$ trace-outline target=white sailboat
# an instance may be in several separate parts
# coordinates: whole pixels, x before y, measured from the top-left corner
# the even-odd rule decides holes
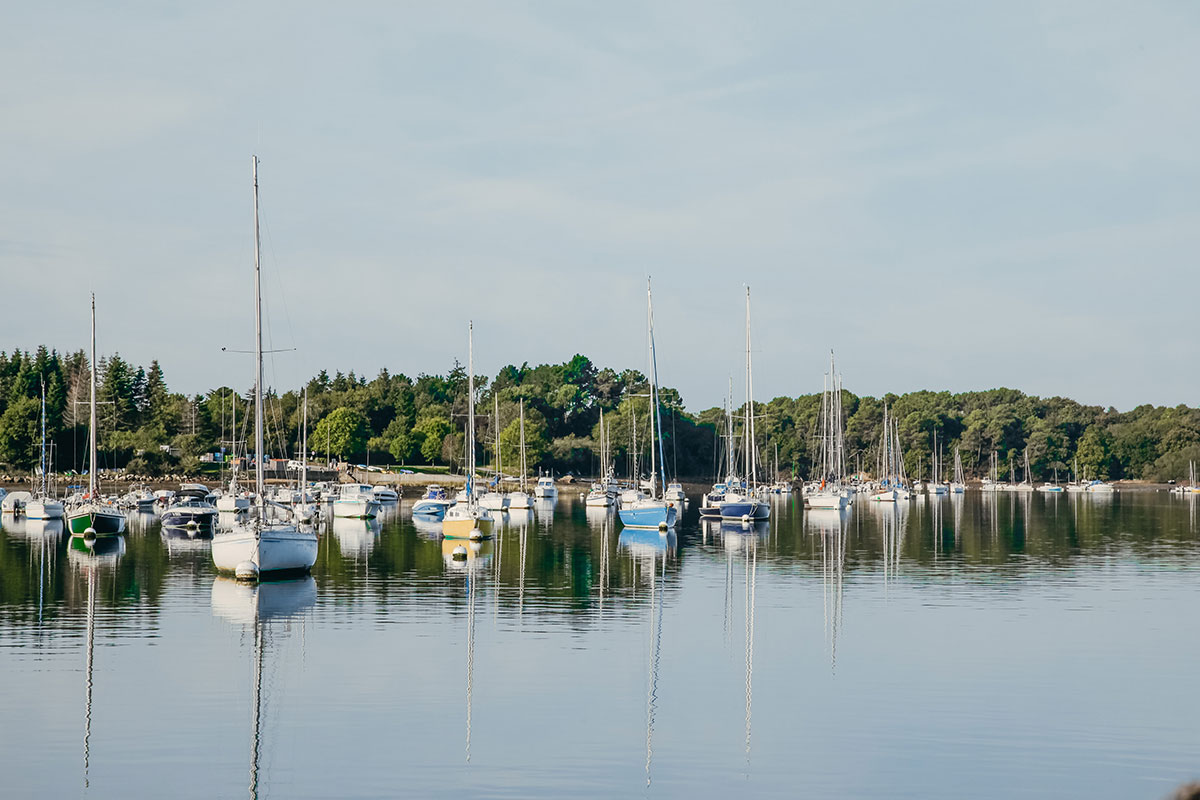
[[[607,488],[611,475],[611,468],[609,464],[609,454],[607,432],[605,427],[603,409],[601,409],[599,423],[600,453],[600,471],[601,479],[593,484],[590,490],[585,497],[585,507],[592,508],[607,508],[613,504],[614,498]]]
[[[1078,464],[1077,458],[1073,460],[1072,480],[1066,485],[1066,492],[1071,493],[1083,493],[1087,491],[1086,484],[1080,480]]]
[[[1015,485],[1014,490],[1020,492],[1033,492],[1035,488],[1032,483],[1031,471],[1028,456],[1028,448],[1024,448],[1024,468],[1023,479],[1021,483]]]
[[[981,488],[982,492],[993,493],[998,492],[1003,490],[1003,485],[999,482],[998,475],[998,455],[996,450],[993,450],[991,454],[989,476],[982,481]]]
[[[91,304],[91,345],[90,390],[89,453],[89,488],[83,502],[72,506],[67,512],[68,527],[71,534],[92,538],[99,536],[117,535],[123,532],[126,520],[125,515],[118,509],[100,498],[97,481],[98,471],[97,441],[96,378],[95,297],[93,293]]]
[[[214,563],[218,570],[235,573],[238,578],[256,580],[265,575],[277,575],[308,572],[315,562],[317,554],[317,537],[315,529],[268,521],[263,469],[264,439],[264,420],[263,407],[264,381],[262,331],[258,179],[257,174],[257,156],[252,158],[254,211],[255,354],[256,358],[255,387],[255,447],[256,511],[227,530],[220,530],[214,535],[211,549]]]
[[[38,491],[27,501],[24,509],[26,518],[33,520],[55,520],[62,519],[64,514],[64,504],[60,501],[51,497],[48,491],[49,462],[47,457],[46,438],[45,385],[43,380],[41,388],[41,438],[40,461],[40,485]]]
[[[878,473],[879,477],[878,484],[870,499],[877,502],[896,502],[899,498],[898,482],[895,465],[897,458],[892,446],[891,425],[888,414],[888,409],[886,401],[883,408],[882,436],[880,442],[879,465]]]
[[[474,422],[475,392],[473,369],[473,322],[470,321],[468,343],[468,420],[466,432],[466,483],[463,499],[447,510],[442,521],[442,535],[447,538],[462,538],[474,540],[490,538],[490,534],[481,529],[480,524],[491,522],[490,513],[478,505],[474,483],[475,477],[475,426]]]
[[[845,462],[841,378],[836,372],[833,352],[831,349],[830,372],[826,375],[818,424],[821,431],[819,481],[816,491],[806,494],[806,504],[812,509],[845,509],[850,503],[850,495],[843,485],[845,478]]]
[[[505,511],[510,505],[510,498],[502,490],[500,485],[502,473],[502,464],[500,440],[500,432],[498,406],[498,394],[493,390],[494,410],[494,429],[495,479],[495,488],[484,493],[480,498],[479,503],[482,507],[491,511]]]
[[[231,445],[233,453],[233,459],[230,480],[227,490],[217,497],[215,504],[219,513],[241,513],[249,510],[251,506],[251,499],[248,494],[241,490],[237,481],[239,459],[237,455],[238,443],[236,424],[236,417],[237,407],[241,399],[236,393],[232,405],[232,422]]]
[[[528,510],[533,508],[533,499],[525,490],[526,484],[527,468],[523,401],[522,397],[519,408],[520,448],[520,471],[519,488],[509,494],[509,508],[516,510]]]
[[[933,431],[933,447],[931,451],[931,479],[928,489],[929,494],[936,496],[948,494],[950,489],[942,480],[942,466],[941,453],[937,437],[937,430]]]
[[[301,442],[301,466],[299,482],[299,492],[292,509],[294,519],[298,522],[305,524],[312,523],[317,517],[319,513],[319,506],[315,503],[313,495],[309,490],[307,471],[307,426],[308,390],[306,386],[304,394]],[[378,499],[378,491],[375,495]]]
[[[962,494],[965,490],[965,479],[960,452],[959,448],[955,446],[954,479],[949,488],[952,494]]]

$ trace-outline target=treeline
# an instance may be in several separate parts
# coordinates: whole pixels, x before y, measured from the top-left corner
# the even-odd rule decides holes
[[[1056,474],[1065,481],[1076,467],[1086,478],[1163,480],[1187,478],[1189,460],[1200,461],[1200,409],[1182,406],[1172,408],[1143,405],[1125,413],[1060,397],[1042,398],[1005,388],[961,393],[922,391],[880,398],[858,397],[844,390],[845,444],[851,471],[860,463],[863,470],[874,474],[881,435],[884,403],[890,417],[896,418],[907,474],[928,477],[935,431],[942,452],[943,478],[951,480],[955,447],[959,449],[967,477],[987,477],[993,452],[997,453],[1001,479],[1007,478],[1011,462],[1022,478],[1026,448],[1034,480],[1049,480]],[[756,408],[756,428],[761,442],[778,442],[781,464],[795,464],[799,474],[807,474],[818,453],[814,436],[822,397],[817,394],[794,398],[777,398]],[[720,409],[711,409],[697,416],[702,425],[720,417]]]
[[[1162,480],[1186,478],[1189,460],[1200,460],[1200,408],[1140,406],[1126,414],[1057,397],[1042,399],[1007,388],[957,394],[925,391],[875,398],[843,393],[849,467],[874,472],[885,402],[898,423],[908,473],[928,476],[933,433],[944,445],[943,462],[949,469],[957,446],[969,476],[985,476],[994,450],[1005,472],[1011,456],[1020,467],[1027,447],[1035,479],[1065,478],[1075,463],[1088,477]],[[498,447],[504,472],[515,473],[519,465],[521,414],[523,407],[527,464],[531,474],[541,470],[594,474],[599,468],[601,413],[617,475],[629,475],[635,452],[643,475],[649,462],[647,381],[643,372],[598,367],[579,354],[561,365],[505,366],[494,378],[476,376],[478,463],[494,467]],[[447,374],[410,376],[382,371],[373,378],[322,371],[301,388],[266,397],[266,456],[296,459],[304,398],[307,393],[310,456],[360,463],[463,465],[468,385],[466,371],[457,361]],[[158,361],[144,369],[113,354],[98,364],[100,466],[148,474],[195,470],[205,453],[246,452],[245,441],[253,441],[251,390],[219,387],[196,397],[170,392]],[[0,353],[0,462],[12,471],[32,470],[39,460],[41,390],[45,386],[47,430],[57,470],[85,469],[90,368],[85,352],[62,355],[42,347],[33,352]],[[818,451],[815,436],[820,394],[755,403],[760,475],[769,480],[777,457],[782,476],[807,476]],[[665,459],[669,477],[708,479],[718,472],[726,440],[725,409],[687,413],[677,390],[661,389]],[[734,409],[735,442],[741,438],[743,408]]]

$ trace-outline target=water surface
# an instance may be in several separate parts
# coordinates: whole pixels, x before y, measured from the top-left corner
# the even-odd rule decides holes
[[[456,563],[433,525],[412,520],[406,499],[373,524],[339,519],[323,531],[313,578],[248,588],[215,576],[206,540],[166,535],[153,516],[137,517],[108,552],[93,553],[41,524],[4,518],[0,541],[0,759],[7,796],[338,797],[786,796],[991,797],[1163,797],[1175,784],[1200,775],[1200,623],[1195,612],[1200,563],[1195,502],[1156,493],[1085,496],[973,495],[919,500],[898,509],[864,503],[845,514],[801,511],[795,497],[779,496],[769,523],[750,528],[702,524],[692,509],[671,536],[623,531],[615,516],[585,508],[577,496],[506,517],[495,538]]]

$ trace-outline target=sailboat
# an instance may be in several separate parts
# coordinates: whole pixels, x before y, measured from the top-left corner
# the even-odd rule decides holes
[[[965,490],[965,478],[959,448],[955,446],[954,477],[953,481],[950,485],[950,492],[953,494],[962,494]]]
[[[1038,487],[1038,491],[1044,493],[1063,493],[1064,491],[1063,487],[1058,484],[1057,475],[1057,468],[1055,467],[1053,471],[1054,478],[1052,483],[1044,483]]]
[[[724,466],[726,478],[721,480],[719,471],[715,478],[717,479],[710,491],[704,494],[700,504],[699,511],[701,518],[717,518],[721,516],[720,505],[727,493],[741,486],[741,481],[735,474],[734,461],[735,463],[732,411],[732,378],[729,380],[729,395],[724,404],[726,423],[726,432],[721,436],[724,440],[725,465]]]
[[[647,282],[649,359],[650,363],[650,397],[651,413],[650,436],[651,467],[648,496],[639,496],[627,502],[623,500],[618,511],[622,524],[627,527],[665,531],[675,526],[678,515],[678,505],[662,498],[659,486],[660,482],[656,467],[665,461],[662,444],[661,417],[659,407],[658,384],[653,326],[653,314],[650,282],[649,277]],[[661,484],[665,491],[665,463]]]
[[[45,386],[43,381],[41,388],[41,430],[40,475],[41,479],[39,490],[26,502],[24,511],[27,519],[55,520],[62,519],[64,512],[64,503],[49,496],[48,491],[48,482],[49,465],[47,457],[46,434]]]
[[[998,478],[998,455],[996,450],[993,450],[991,454],[989,476],[982,481],[981,490],[985,492],[994,493],[1002,490],[1003,487]]]
[[[1022,482],[1015,486],[1014,490],[1020,492],[1030,492],[1034,491],[1034,487],[1032,483],[1031,471],[1028,456],[1028,448],[1024,448],[1024,469]]]
[[[600,453],[600,471],[601,479],[593,484],[585,497],[585,507],[592,508],[606,508],[612,505],[614,498],[607,488],[610,478],[609,453],[606,428],[605,429],[603,409],[601,409],[599,423]]]
[[[110,536],[122,533],[125,527],[126,517],[120,510],[102,501],[98,493],[97,477],[98,471],[97,445],[96,370],[95,300],[93,293],[91,304],[91,340],[90,395],[88,492],[82,503],[75,505],[67,511],[68,527],[72,535],[85,537]]]
[[[533,508],[533,498],[525,491],[527,470],[523,401],[522,397],[519,408],[520,450],[520,471],[519,488],[508,495],[508,508],[518,510],[528,510]]]
[[[893,447],[891,432],[891,425],[888,414],[888,408],[885,401],[883,409],[882,435],[880,442],[879,465],[879,482],[876,490],[871,496],[871,500],[878,502],[896,502],[899,497],[899,488],[895,465],[897,459]]]
[[[301,445],[301,467],[299,479],[299,493],[293,504],[293,516],[296,521],[305,524],[313,523],[319,513],[319,508],[314,501],[313,494],[309,491],[307,468],[308,389],[305,387],[303,406]]]
[[[1065,490],[1069,493],[1082,493],[1087,491],[1086,485],[1080,479],[1077,459],[1073,460],[1072,480],[1067,485]]]
[[[755,435],[752,372],[751,341],[750,288],[746,286],[746,404],[743,434],[744,441],[747,484],[743,492],[729,491],[718,505],[720,509],[720,517],[725,520],[739,520],[745,522],[769,518],[770,504],[757,494],[756,454],[757,444]]]
[[[239,489],[237,478],[238,471],[236,417],[237,407],[241,398],[235,394],[235,399],[232,405],[232,434],[233,463],[228,490],[216,499],[216,507],[220,513],[237,513],[248,511],[251,506],[250,497]]]
[[[252,156],[254,214],[255,362],[255,452],[256,506],[254,512],[228,530],[214,534],[211,552],[217,570],[236,573],[237,578],[255,580],[267,575],[275,576],[290,573],[306,573],[314,565],[317,554],[317,536],[315,530],[288,523],[276,523],[268,520],[263,466],[264,442],[264,418],[263,409],[264,379],[262,333],[259,215],[259,200],[257,170],[257,156]]]
[[[928,488],[929,494],[936,496],[948,494],[949,489],[942,479],[942,466],[941,451],[938,442],[936,429],[933,432],[933,447],[931,451],[931,480]]]
[[[818,424],[821,432],[820,453],[820,482],[816,491],[806,494],[808,508],[844,510],[850,502],[849,494],[842,488],[845,477],[844,437],[841,398],[841,380],[836,371],[833,351],[831,350],[830,370],[825,380]]]
[[[502,467],[498,405],[498,394],[493,390],[494,410],[494,442],[495,466],[495,487],[482,495],[479,500],[479,504],[484,508],[493,511],[503,511],[510,506],[510,498],[502,490],[500,485],[502,473]]]
[[[445,538],[462,538],[479,540],[490,537],[479,526],[492,520],[489,512],[478,505],[474,486],[475,474],[475,391],[473,371],[473,322],[470,322],[468,342],[468,420],[466,432],[466,482],[464,499],[447,510],[442,522],[442,533]]]

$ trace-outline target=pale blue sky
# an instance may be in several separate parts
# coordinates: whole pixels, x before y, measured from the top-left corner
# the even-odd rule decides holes
[[[445,3],[8,4],[0,30],[0,260],[7,302],[0,314],[0,347],[86,347],[88,291],[98,292],[101,349],[143,363],[159,357],[174,389],[191,392],[250,381],[249,363],[218,351],[251,343],[250,154],[259,153],[273,339],[301,350],[276,360],[275,383],[287,389],[322,368],[440,373],[465,354],[466,320],[476,319],[476,371],[493,375],[504,363],[558,362],[580,351],[604,366],[644,368],[644,280],[654,275],[660,375],[695,410],[720,403],[731,373],[740,398],[743,363],[742,284],[753,286],[757,399],[819,391],[830,345],[854,393],[1013,388],[1118,407],[1200,401],[1194,289],[1200,248],[1200,105],[1200,3],[1143,3]]]

